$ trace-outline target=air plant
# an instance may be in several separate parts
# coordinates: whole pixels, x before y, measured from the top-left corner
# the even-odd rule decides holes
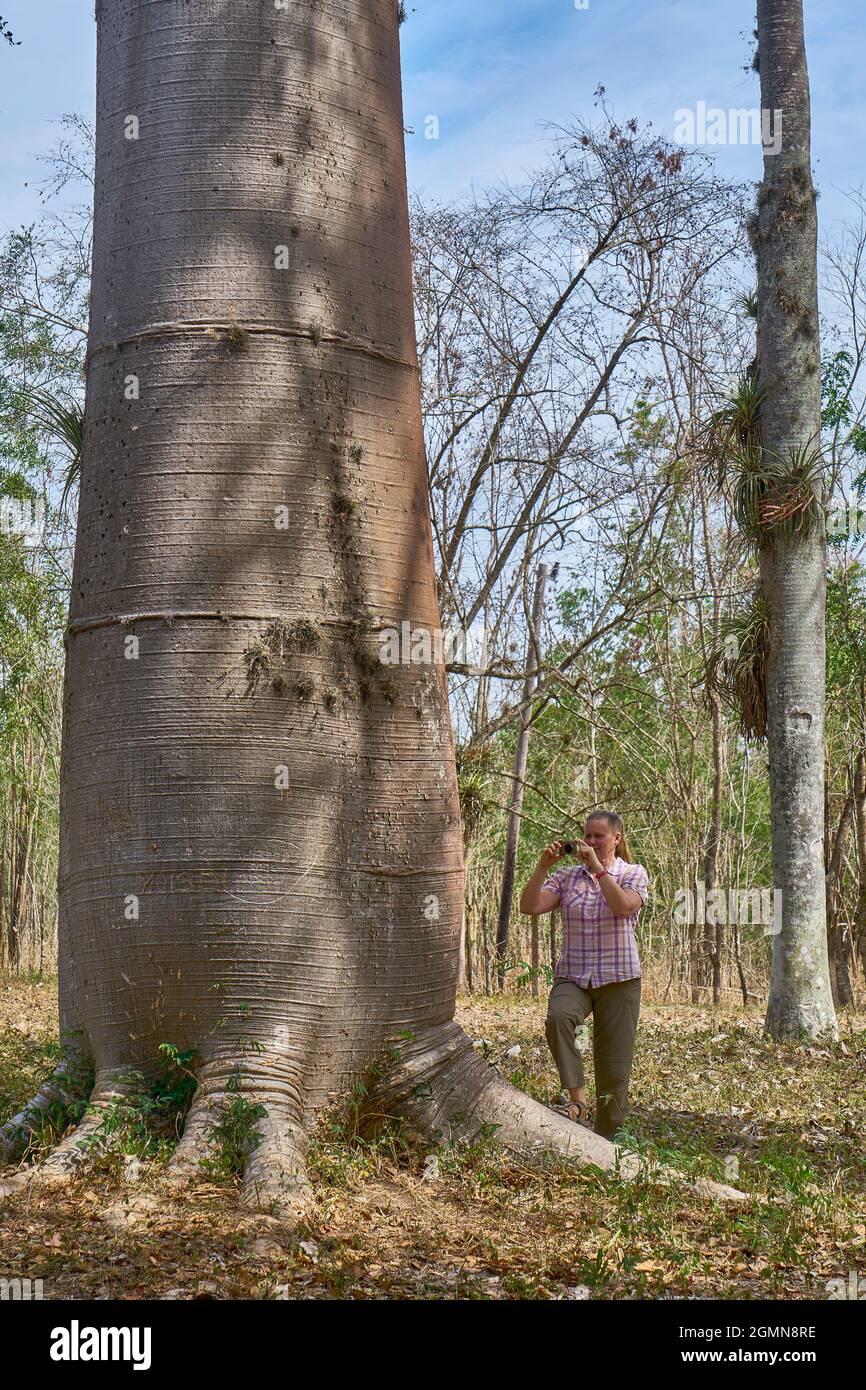
[[[491,804],[487,775],[487,770],[490,760],[489,752],[457,745],[456,754],[457,783],[464,843],[464,848],[468,846],[482,824],[484,814]]]
[[[742,610],[722,622],[720,632],[720,641],[708,658],[704,679],[707,691],[715,693],[726,707],[737,716],[740,731],[745,738],[765,739],[767,728],[766,672],[770,633],[770,611],[759,586]]]
[[[742,532],[762,545],[771,530],[775,536],[807,535],[817,524],[822,514],[819,486],[823,475],[823,457],[819,447],[790,448],[785,454],[769,449],[734,451],[731,456],[734,467],[732,494],[732,505],[737,522]]]
[[[759,411],[767,393],[754,373],[748,372],[739,378],[733,391],[711,415],[700,432],[698,443],[700,451],[709,466],[716,488],[723,491],[729,476],[729,464],[743,450],[759,452]]]
[[[752,372],[739,379],[733,394],[711,416],[701,432],[698,445],[711,470],[717,490],[728,493],[740,532],[758,545],[765,545],[771,531],[775,537],[806,535],[821,518],[820,485],[824,468],[820,445],[811,444],[781,452],[763,446],[760,437],[760,413],[767,391]]]

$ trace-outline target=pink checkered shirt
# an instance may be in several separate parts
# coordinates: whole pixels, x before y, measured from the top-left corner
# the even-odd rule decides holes
[[[554,972],[554,979],[568,979],[585,988],[640,977],[642,973],[635,937],[635,929],[639,907],[631,917],[616,917],[609,906],[594,875],[582,863],[557,869],[545,881],[543,889],[559,895],[563,926],[563,948]],[[617,856],[610,872],[621,888],[635,889],[645,905],[648,895],[648,874],[642,865],[627,863]]]

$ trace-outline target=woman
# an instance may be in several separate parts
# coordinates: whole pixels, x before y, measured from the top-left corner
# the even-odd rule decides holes
[[[546,1022],[546,1037],[570,1101],[565,1110],[570,1118],[589,1127],[591,1122],[581,1057],[575,1043],[575,1029],[594,1013],[593,1048],[596,1095],[595,1132],[610,1140],[624,1121],[634,1044],[639,1014],[642,972],[635,939],[635,927],[639,911],[647,900],[648,876],[644,867],[633,862],[626,843],[622,819],[614,812],[596,811],[586,821],[584,838],[578,842],[581,863],[549,873],[551,866],[563,857],[562,841],[553,841],[543,852],[521,896],[520,911],[527,914],[544,914],[561,905],[563,928],[563,948],[555,969]]]

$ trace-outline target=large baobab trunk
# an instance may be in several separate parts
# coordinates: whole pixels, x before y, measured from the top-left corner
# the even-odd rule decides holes
[[[825,552],[820,479],[815,477],[814,460],[820,444],[820,363],[817,296],[816,210],[810,163],[810,100],[803,30],[802,0],[757,0],[757,26],[762,110],[775,139],[764,141],[764,170],[753,237],[757,262],[758,310],[758,375],[765,394],[760,407],[760,442],[775,468],[770,500],[779,506],[764,513],[766,532],[760,548],[762,580],[772,620],[766,686],[775,888],[782,890],[782,929],[773,942],[773,965],[765,1029],[774,1037],[835,1035],[837,1028],[830,987],[826,943],[823,849],[823,804],[825,688]],[[790,519],[790,505],[801,506],[803,490],[815,496]],[[789,516],[788,524],[771,524],[783,513]],[[778,468],[787,469],[787,480],[779,480]]]
[[[415,352],[395,0],[113,0],[98,4],[96,219],[84,454],[68,646],[62,771],[60,917],[62,1070],[0,1135],[7,1156],[41,1106],[77,1093],[88,1061],[96,1068],[90,1111],[39,1169],[42,1182],[65,1181],[131,1063],[147,1074],[162,1042],[199,1051],[198,1089],[169,1171],[185,1178],[208,1151],[223,1102],[240,1096],[264,1109],[245,1163],[244,1200],[295,1212],[305,1204],[304,1139],[317,1112],[363,1080],[372,1114],[401,1113],[424,1135],[471,1133],[493,1123],[507,1144],[550,1147],[608,1168],[618,1160],[614,1146],[506,1086],[453,1021],[462,891],[461,833],[443,661],[382,665],[379,628],[391,620],[431,632],[438,624]]]

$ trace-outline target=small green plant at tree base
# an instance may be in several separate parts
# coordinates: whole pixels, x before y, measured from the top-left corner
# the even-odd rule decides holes
[[[187,1111],[197,1088],[197,1080],[194,1069],[194,1064],[199,1055],[196,1049],[182,1051],[172,1044],[164,1043],[158,1047],[166,1062],[166,1068],[159,1075],[153,1085],[152,1093],[157,1103],[182,1115]]]
[[[57,1098],[43,1108],[26,1111],[19,1135],[22,1145],[21,1158],[29,1160],[53,1148],[68,1125],[78,1123],[87,1109],[87,1100],[74,1098],[88,1096],[93,1084],[93,1070],[89,1063],[83,1063],[73,1046],[60,1044],[52,1038],[37,1048],[19,1046],[16,1041],[0,1037],[0,1115],[15,1114],[19,1108],[16,1098],[23,1090],[28,1096],[37,1091],[46,1071],[51,1072],[54,1083],[72,1098],[68,1100]]]
[[[227,1086],[228,1092],[233,1093],[230,1099],[224,1102],[220,1117],[208,1130],[213,1153],[200,1160],[200,1166],[204,1172],[217,1179],[224,1180],[242,1175],[245,1160],[250,1151],[261,1141],[261,1134],[256,1128],[259,1120],[265,1118],[269,1112],[263,1104],[251,1102],[240,1093],[241,1075],[240,1069],[236,1068]]]
[[[99,1106],[100,1126],[92,1135],[80,1144],[102,1157],[121,1154],[156,1160],[164,1160],[176,1145],[184,1117],[197,1087],[193,1065],[198,1054],[195,1049],[183,1051],[172,1044],[159,1044],[163,1065],[149,1085],[142,1071],[132,1068],[116,1079],[120,1090],[110,1101]]]

